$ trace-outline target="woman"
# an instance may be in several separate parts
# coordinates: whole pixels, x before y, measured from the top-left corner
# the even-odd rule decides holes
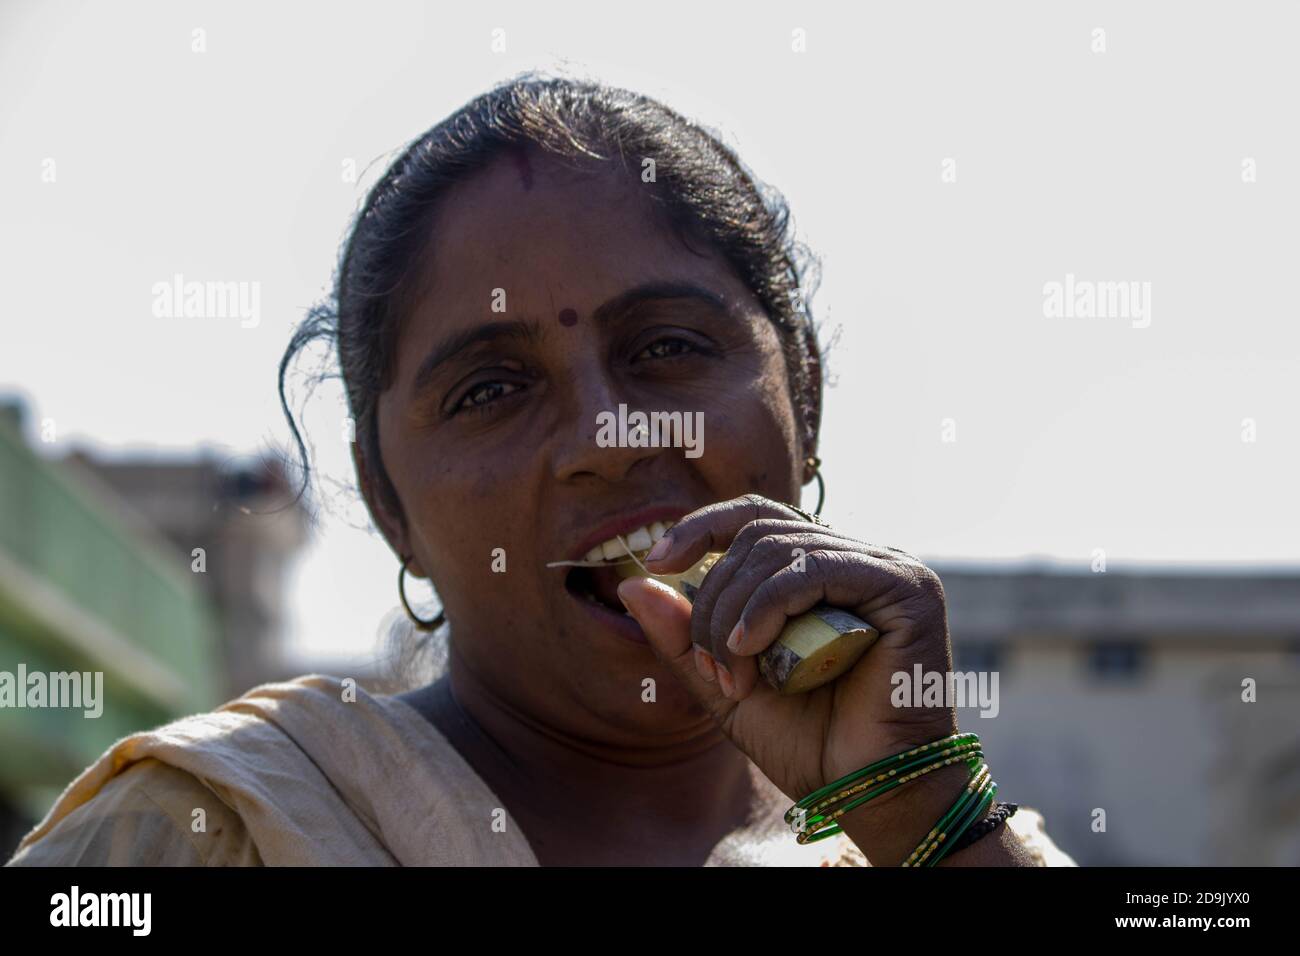
[[[780,199],[762,194],[735,157],[709,134],[648,98],[595,85],[523,76],[472,102],[412,144],[371,193],[346,245],[331,306],[314,311],[289,346],[280,375],[305,343],[323,336],[336,344],[357,435],[353,454],[364,500],[409,577],[430,579],[444,608],[421,627],[450,626],[449,672],[425,688],[395,697],[365,694],[346,681],[316,676],[257,689],[216,711],[124,740],[81,776],[21,845],[14,863],[50,863],[897,864],[916,861],[934,824],[960,802],[970,845],[942,853],[943,865],[1067,865],[1030,810],[1013,815],[971,784],[975,763],[952,759],[840,816],[842,834],[801,844],[782,816],[794,801],[882,760],[957,734],[952,708],[893,706],[891,674],[952,670],[943,594],[938,577],[913,557],[830,528],[789,504],[814,477],[822,394],[818,347],[802,299],[802,272]],[[856,614],[879,631],[877,643],[840,679],[800,696],[781,696],[763,682],[755,662],[789,618],[822,601]],[[647,568],[679,573],[710,551],[727,552],[691,603],[667,586],[565,565],[641,529],[662,539]],[[621,407],[693,415],[705,428],[699,450],[597,440],[598,422]],[[794,827],[813,837],[819,817],[805,812]]]

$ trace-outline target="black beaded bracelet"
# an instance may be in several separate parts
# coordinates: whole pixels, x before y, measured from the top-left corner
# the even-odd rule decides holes
[[[987,817],[967,829],[948,852],[949,856],[969,846],[982,837],[990,833],[1018,810],[1018,804],[1012,803],[999,803]]]

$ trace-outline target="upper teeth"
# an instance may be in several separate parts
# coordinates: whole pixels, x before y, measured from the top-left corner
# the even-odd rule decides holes
[[[624,536],[625,544],[616,537],[612,538],[593,548],[584,556],[587,561],[599,561],[616,560],[627,557],[629,549],[635,552],[646,551],[662,538],[668,529],[672,527],[673,522],[658,522],[639,528]]]

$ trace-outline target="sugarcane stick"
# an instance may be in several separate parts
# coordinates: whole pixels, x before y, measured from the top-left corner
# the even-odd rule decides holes
[[[852,614],[825,604],[819,604],[808,611],[789,620],[776,641],[757,656],[759,669],[767,683],[784,696],[807,692],[836,679],[850,668],[878,637],[876,630]],[[713,551],[687,571],[676,574],[651,574],[642,566],[644,552],[616,567],[622,577],[650,577],[668,585],[692,601],[709,570],[722,555]]]

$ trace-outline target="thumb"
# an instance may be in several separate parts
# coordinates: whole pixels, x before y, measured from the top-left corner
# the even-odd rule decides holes
[[[691,639],[691,603],[668,585],[650,578],[631,577],[618,584],[618,595],[628,611],[638,622],[658,659],[671,668],[681,683],[711,712],[725,710],[730,701],[722,695],[716,682],[705,681],[695,663],[695,648]]]

